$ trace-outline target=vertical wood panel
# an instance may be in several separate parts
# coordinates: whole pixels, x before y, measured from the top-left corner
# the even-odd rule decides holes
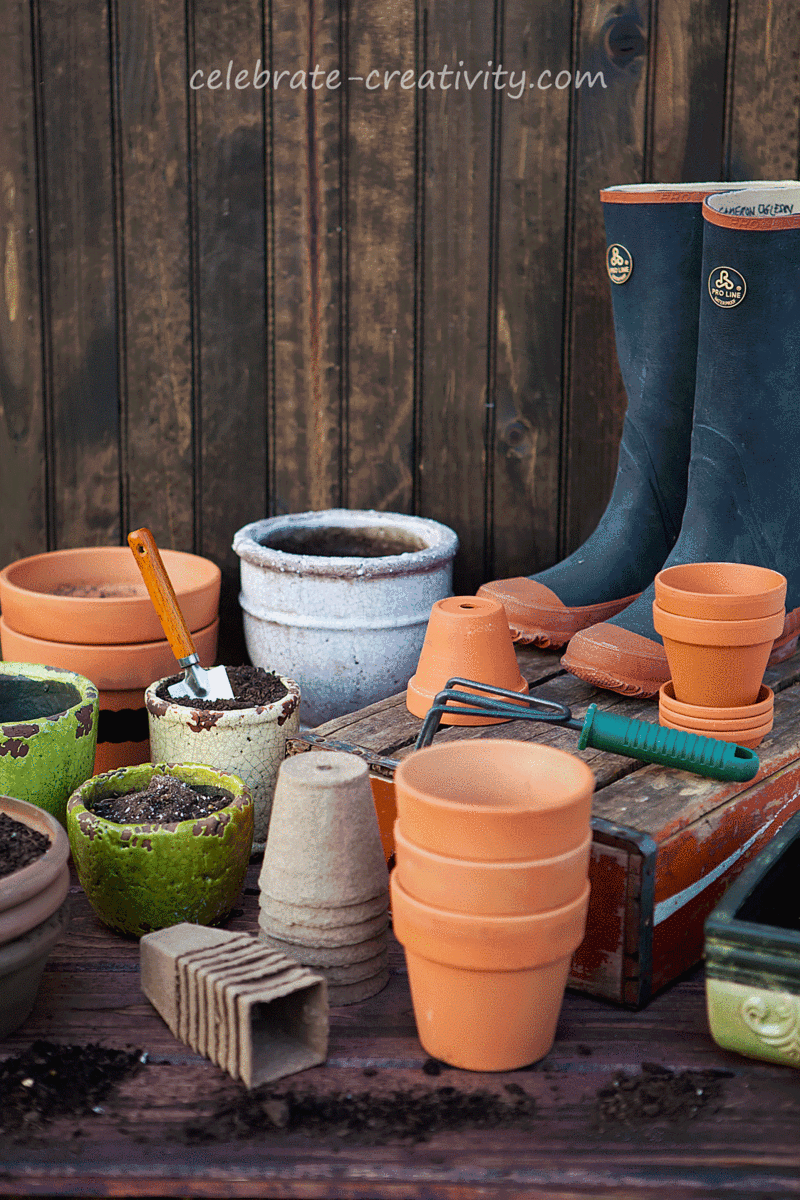
[[[239,561],[231,549],[232,534],[241,526],[267,514],[267,443],[264,182],[265,177],[263,103],[264,91],[252,85],[259,59],[264,70],[262,9],[260,0],[206,0],[194,10],[191,72],[203,70],[196,82],[206,82],[210,71],[221,70],[222,88],[190,91],[189,101],[194,107],[195,146],[193,156],[197,210],[196,313],[196,405],[199,409],[199,487],[201,498],[198,550],[220,564],[223,572],[220,660],[227,662],[245,661],[238,599]],[[233,64],[228,88],[228,62]]]
[[[370,0],[352,0],[349,9],[348,76],[355,77],[348,87],[347,198],[348,261],[347,282],[347,467],[345,495],[348,506],[409,512],[412,506],[414,403],[415,90],[403,90],[396,75],[384,88],[385,72],[415,69],[415,2],[407,0],[379,7]]]
[[[562,386],[562,348],[566,202],[570,90],[552,86],[561,71],[570,69],[571,15],[568,6],[526,6],[506,3],[505,64],[511,72],[503,113],[499,262],[500,266],[497,345],[496,428],[493,523],[495,556],[491,571],[493,578],[529,574],[553,563],[558,556],[558,515]]]
[[[345,83],[340,73],[340,87],[291,86],[295,72],[310,73],[319,65],[323,73],[342,69],[340,50],[340,6],[337,0],[304,0],[295,4],[275,3],[272,9],[272,72],[287,72],[272,89],[272,168],[274,264],[274,395],[273,510],[280,512],[325,508],[342,502],[342,357],[340,320],[342,285],[341,249],[343,216],[340,197],[341,115]]]
[[[737,2],[731,81],[732,115],[728,159],[729,179],[796,178],[798,173],[800,118],[800,8],[795,0],[764,0],[757,4]]]
[[[57,547],[118,543],[120,535],[119,433],[116,306],[114,261],[108,17],[106,7],[95,0],[50,0],[41,6],[42,88],[46,154],[46,235],[48,239],[51,391],[53,404],[55,515],[55,540]]]
[[[0,5],[0,77],[3,81],[4,101],[0,109],[0,507],[0,565],[47,548],[48,517],[42,357],[38,235],[37,152],[30,9],[27,4]]]
[[[724,168],[722,157],[725,103],[724,83],[726,70],[729,0],[673,0],[658,6],[653,78],[651,92],[653,109],[651,121],[652,137],[648,177],[654,181],[675,182],[722,179]]]
[[[473,90],[455,89],[453,77],[450,90],[427,90],[421,93],[426,109],[424,396],[422,407],[420,513],[447,523],[457,531],[461,543],[455,566],[454,586],[457,593],[472,594],[482,580],[485,539],[487,355],[489,292],[489,231],[492,91],[475,81]],[[466,0],[458,6],[429,5],[426,68],[437,73],[446,66],[455,71],[461,59],[472,80],[494,57],[494,4],[489,0]]]
[[[189,247],[192,216],[188,201],[188,152],[186,96],[186,48],[183,6],[168,0],[118,0],[120,128],[125,286],[125,335],[127,358],[127,481],[130,527],[148,525],[162,546],[191,550],[194,544],[192,366],[192,336]]]
[[[622,3],[592,0],[581,9],[576,70],[603,73],[607,87],[582,88],[574,93],[576,110],[573,153],[575,164],[574,205],[568,217],[572,225],[571,273],[570,372],[566,434],[566,476],[563,551],[574,549],[596,526],[613,486],[626,401],[616,358],[609,286],[604,263],[605,240],[599,190],[605,186],[643,180],[645,133],[646,65],[649,7],[647,0],[626,0]]]

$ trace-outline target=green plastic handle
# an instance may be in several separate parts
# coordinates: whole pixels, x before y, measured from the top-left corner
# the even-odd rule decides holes
[[[588,709],[579,738],[579,749],[592,747],[667,766],[671,766],[711,778],[728,781],[746,782],[755,776],[760,766],[759,757],[753,750],[731,743],[601,711],[593,703]]]

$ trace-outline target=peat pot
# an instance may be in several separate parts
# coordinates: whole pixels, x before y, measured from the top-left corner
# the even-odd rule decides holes
[[[70,671],[28,662],[0,662],[0,793],[37,805],[65,824],[67,800],[73,791],[91,775],[95,757],[98,717],[98,690],[89,679]]]
[[[241,560],[241,604],[248,653],[253,664],[295,679],[301,690],[300,720],[312,727],[403,691],[416,668],[432,606],[452,593],[452,564],[459,543],[454,531],[435,521],[401,514],[341,509],[279,516],[251,523],[236,532],[232,547]]]

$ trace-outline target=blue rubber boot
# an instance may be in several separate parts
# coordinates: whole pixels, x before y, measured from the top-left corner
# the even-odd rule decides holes
[[[494,581],[483,585],[477,592],[503,602],[515,641],[544,647],[565,645],[577,631],[607,620],[631,604],[658,572],[678,537],[685,505],[695,385],[703,232],[702,203],[706,195],[736,184],[623,185],[601,191],[608,244],[606,262],[611,285],[617,354],[628,399],[613,493],[596,529],[577,551],[560,563],[532,576]]]
[[[746,190],[710,195],[703,206],[704,235],[695,404],[686,504],[680,534],[664,565],[717,561],[749,563],[779,571],[787,578],[786,619],[782,635],[776,640],[770,662],[781,661],[795,652],[800,624],[800,290],[800,184],[738,185]],[[652,625],[653,585],[624,611],[575,635],[562,661],[566,669],[593,684],[628,695],[652,696],[670,676],[661,640]]]

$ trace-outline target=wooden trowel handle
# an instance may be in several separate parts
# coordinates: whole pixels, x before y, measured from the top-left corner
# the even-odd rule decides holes
[[[127,540],[140,570],[152,602],[170,646],[178,660],[195,655],[195,647],[191,634],[179,606],[175,592],[164,565],[152,533],[148,528],[142,528],[129,534]]]

